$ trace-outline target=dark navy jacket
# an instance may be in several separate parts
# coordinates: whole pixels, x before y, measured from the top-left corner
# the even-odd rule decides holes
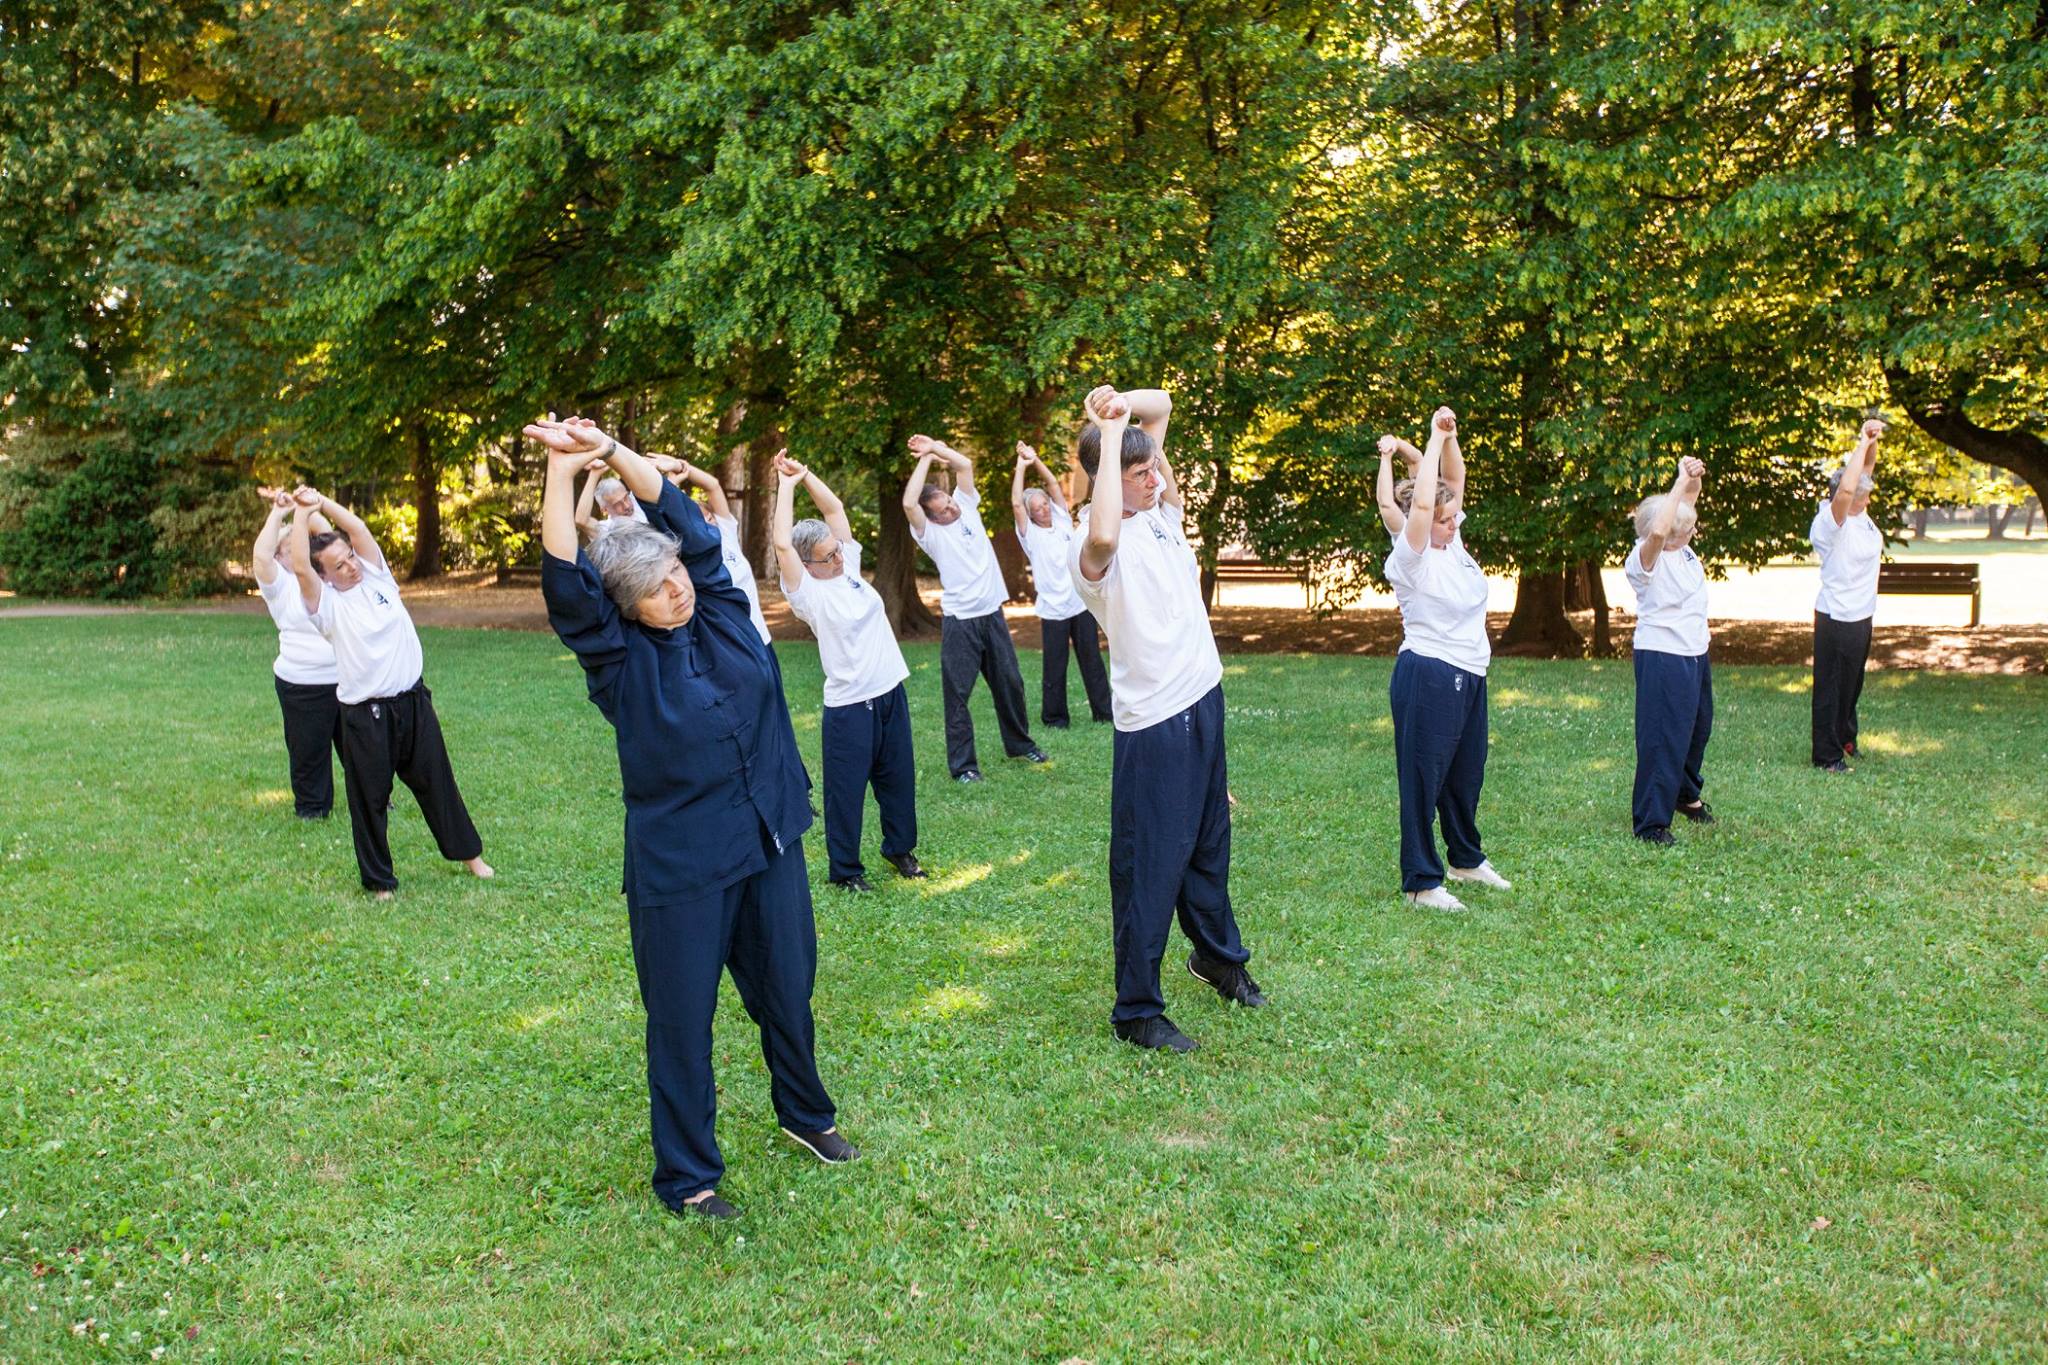
[[[733,584],[722,561],[720,536],[689,498],[664,481],[658,503],[640,502],[652,526],[680,540],[680,558],[697,591],[692,620],[673,630],[651,629],[621,616],[591,562],[580,551],[574,564],[548,554],[543,560],[542,585],[550,623],[585,668],[590,699],[614,726],[626,808],[624,888],[631,906],[652,907],[688,901],[723,889],[767,867],[767,850],[791,846],[812,823],[808,776],[798,756],[778,665],[751,622],[747,597]]]

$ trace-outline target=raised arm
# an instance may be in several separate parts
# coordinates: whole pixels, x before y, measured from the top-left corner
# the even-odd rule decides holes
[[[633,496],[645,504],[659,503],[664,482],[661,474],[647,458],[624,446],[598,428],[594,421],[577,417],[557,421],[551,414],[547,419],[527,425],[522,431],[525,435],[540,442],[553,454],[580,454],[587,460],[594,458],[607,463]]]
[[[1680,458],[1677,476],[1660,506],[1638,552],[1641,566],[1646,573],[1652,570],[1676,523],[1681,507],[1696,502],[1705,465],[1696,458],[1688,456]]]
[[[679,474],[685,483],[704,490],[706,504],[715,517],[729,520],[733,519],[726,491],[716,475],[687,461],[664,456],[651,457],[657,468],[665,474]]]
[[[1457,500],[1461,508],[1465,487],[1466,473],[1458,434],[1454,428],[1445,443],[1439,477],[1444,497]]]
[[[578,559],[579,547],[578,528],[586,521],[594,487],[604,466],[591,470],[592,460],[581,450],[557,450],[550,448],[544,478],[542,510],[542,539],[544,551],[550,556],[573,564]],[[581,495],[575,494],[574,481],[579,470],[589,471]]]
[[[1025,485],[1026,473],[1036,458],[1035,452],[1025,443],[1021,441],[1016,443],[1017,456],[1011,486],[1011,501],[1015,530],[1021,541],[1030,523],[1025,501]]]
[[[1117,551],[1123,519],[1122,443],[1130,418],[1130,408],[1111,386],[1102,386],[1090,393],[1084,405],[1089,419],[1099,431],[1100,448],[1088,529],[1079,557],[1080,573],[1091,583],[1103,579]]]
[[[1163,461],[1168,425],[1173,406],[1171,398],[1167,391],[1159,389],[1141,389],[1122,392],[1120,396],[1129,409],[1131,420],[1150,436],[1161,451]]]
[[[314,490],[302,487],[292,496],[295,506],[288,539],[290,565],[299,585],[303,604],[310,615],[318,612],[324,588],[323,583],[312,564],[309,545],[311,517],[309,513],[321,505],[321,496]]]
[[[294,505],[291,496],[281,490],[271,490],[271,504],[267,518],[254,543],[251,558],[251,569],[259,584],[267,587],[276,581],[279,571],[276,561],[276,554],[286,518]]]
[[[573,514],[573,528],[587,537],[596,535],[598,527],[594,514],[596,488],[610,470],[603,460],[591,459],[582,466],[587,475],[575,500]],[[565,557],[573,561],[573,553]]]
[[[912,531],[922,536],[926,523],[919,496],[928,479],[931,464],[939,457],[940,444],[927,436],[918,433],[909,439],[908,447],[918,460],[904,487],[901,503]]]
[[[819,476],[805,466],[798,465],[804,472],[804,485],[818,511],[819,517],[838,540],[845,542],[854,538],[842,501]]]
[[[1410,507],[1406,515],[1402,535],[1411,550],[1419,554],[1427,548],[1438,499],[1443,448],[1455,429],[1455,420],[1447,408],[1439,410],[1433,420],[1431,434],[1415,473]]]
[[[808,471],[779,452],[775,461],[778,479],[775,505],[771,523],[771,538],[777,560],[781,588],[786,596],[801,584],[805,571],[792,539],[794,494],[797,486],[808,478]]]
[[[1047,494],[1053,504],[1063,512],[1069,511],[1070,505],[1066,494],[1057,477],[1034,451],[1032,455],[1032,460],[1039,472]]]
[[[1375,499],[1385,528],[1390,535],[1400,535],[1405,525],[1405,520],[1394,495],[1394,481],[1391,468],[1391,460],[1394,454],[1399,453],[1406,443],[1391,435],[1383,435],[1378,442],[1379,458],[1375,484]],[[1420,452],[1415,453],[1419,462]]]
[[[388,567],[376,542],[365,522],[348,509],[329,498],[321,497],[312,510],[324,515],[349,541],[357,557],[375,568],[388,572]],[[302,514],[293,520],[307,520],[310,526],[310,516]],[[304,496],[294,495],[303,504]],[[310,491],[302,489],[301,494]]]
[[[1839,484],[1830,501],[1829,510],[1837,526],[1845,523],[1863,477],[1873,477],[1878,443],[1887,428],[1882,421],[1871,419],[1864,423],[1858,444],[1845,459]]]

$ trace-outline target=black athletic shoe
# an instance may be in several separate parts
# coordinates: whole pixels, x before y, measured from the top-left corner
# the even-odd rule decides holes
[[[1709,825],[1717,823],[1710,805],[1702,800],[1691,806],[1680,805],[1677,809],[1679,814],[1696,824]]]
[[[954,781],[961,783],[977,783],[984,780],[983,776],[978,769],[968,769],[954,775]]]
[[[907,853],[900,855],[884,855],[886,860],[891,864],[901,877],[913,879],[928,877],[928,873],[921,865],[914,854]]]
[[[1034,764],[1046,764],[1051,761],[1049,756],[1041,749],[1035,745],[1018,757],[1025,759]]]
[[[872,892],[874,888],[861,873],[844,878],[831,879],[831,884],[848,892],[861,893]]]
[[[1678,842],[1667,827],[1658,827],[1636,836],[1640,841],[1659,846],[1673,846]]]
[[[740,1217],[739,1211],[716,1194],[712,1194],[698,1201],[668,1206],[670,1212],[679,1217],[702,1217],[722,1220]]]
[[[1196,979],[1213,988],[1225,1000],[1249,1008],[1263,1007],[1268,1002],[1243,966],[1204,958],[1197,952],[1191,952],[1187,960],[1187,969]]]
[[[1852,771],[1848,764],[1840,758],[1829,763],[1816,765],[1821,771],[1830,773],[1845,774]]]
[[[860,1153],[838,1133],[836,1128],[821,1132],[809,1132],[782,1128],[784,1133],[826,1164],[840,1164],[856,1160]]]
[[[1051,720],[1042,718],[1041,724],[1048,728],[1060,730],[1066,730],[1070,728],[1070,722],[1066,720]]]
[[[1114,1034],[1121,1040],[1141,1048],[1156,1050],[1171,1050],[1178,1053],[1188,1053],[1197,1049],[1198,1043],[1182,1033],[1164,1014],[1131,1021],[1113,1023]]]

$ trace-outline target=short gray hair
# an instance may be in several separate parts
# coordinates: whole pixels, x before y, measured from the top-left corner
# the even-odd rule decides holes
[[[826,538],[832,534],[825,522],[814,517],[795,522],[791,530],[791,543],[799,557],[807,562],[812,560],[811,552]]]
[[[1051,500],[1049,496],[1042,488],[1030,488],[1025,491],[1023,500],[1028,511],[1034,503],[1034,498],[1038,502],[1051,506]]]
[[[1634,525],[1638,540],[1646,539],[1670,494],[1660,493],[1643,499],[1636,508],[1634,514]],[[1697,513],[1692,503],[1682,503],[1677,510],[1672,527],[1673,533],[1680,533],[1691,529],[1696,525]]]
[[[1831,499],[1838,494],[1845,470],[1838,468],[1830,476],[1828,484],[1828,495]],[[1865,474],[1859,476],[1855,491],[1860,494],[1867,494],[1874,489],[1874,480],[1871,475]]]
[[[608,475],[600,479],[596,487],[595,496],[599,501],[607,501],[628,491],[620,478]]]
[[[584,552],[598,572],[609,595],[625,618],[634,620],[639,602],[652,595],[671,571],[680,549],[680,540],[650,526],[635,522],[622,524],[592,542]]]

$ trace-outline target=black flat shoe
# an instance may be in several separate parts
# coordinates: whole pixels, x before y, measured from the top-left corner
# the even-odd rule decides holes
[[[1677,841],[1668,828],[1658,827],[1636,836],[1640,841],[1657,846],[1674,846]]]
[[[739,1210],[713,1193],[702,1199],[668,1207],[670,1212],[679,1217],[702,1217],[722,1220],[740,1217]]]
[[[1137,1047],[1155,1050],[1169,1050],[1182,1054],[1194,1052],[1199,1044],[1184,1034],[1164,1014],[1131,1021],[1113,1023],[1114,1032],[1119,1039]]]
[[[1196,952],[1191,952],[1187,960],[1187,969],[1195,979],[1212,988],[1225,1000],[1247,1008],[1263,1007],[1268,1002],[1242,965],[1208,959]]]
[[[1035,745],[1020,756],[1034,764],[1047,764],[1051,761],[1049,756],[1041,749]]]
[[[835,1128],[819,1132],[792,1130],[785,1128],[781,1130],[822,1162],[828,1164],[841,1164],[858,1159],[860,1152],[844,1139]]]
[[[1696,824],[1709,825],[1717,823],[1710,805],[1701,800],[1689,806],[1681,805],[1677,807],[1678,813]]]
[[[1828,763],[1815,765],[1820,771],[1838,774],[1845,774],[1853,771],[1845,761],[1838,759]]]
[[[914,854],[907,853],[900,855],[884,855],[886,860],[893,866],[900,876],[911,879],[924,878],[929,874],[923,868]]]
[[[838,879],[831,879],[831,884],[848,892],[859,893],[873,892],[874,888],[861,873],[849,877]]]
[[[1070,728],[1070,722],[1065,720],[1048,720],[1042,718],[1041,724],[1048,728],[1060,730],[1066,730]]]

